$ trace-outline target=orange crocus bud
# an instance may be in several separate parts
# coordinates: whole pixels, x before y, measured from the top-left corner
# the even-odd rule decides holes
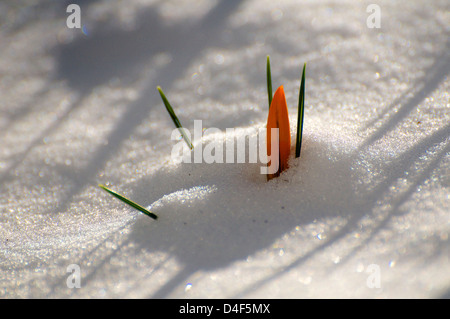
[[[271,103],[267,123],[267,153],[270,161],[267,165],[273,165],[275,160],[279,163],[277,171],[273,174],[269,173],[267,176],[268,180],[279,176],[282,171],[288,168],[288,161],[290,153],[291,143],[289,119],[287,105],[283,86],[281,86],[276,90]],[[272,141],[272,128],[278,128],[278,138],[274,137]],[[278,150],[278,155],[272,156],[271,149]],[[278,143],[278,145],[272,145],[272,143]]]

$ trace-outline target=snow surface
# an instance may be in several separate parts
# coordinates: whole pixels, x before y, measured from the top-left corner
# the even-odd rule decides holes
[[[448,298],[450,289],[449,234],[450,141],[449,84],[449,1],[376,1],[381,9],[381,29],[366,27],[367,7],[372,1],[295,0],[272,1],[142,0],[132,1],[50,1],[13,0],[0,2],[0,297],[7,298],[357,298]],[[264,127],[268,114],[265,69],[266,55],[271,57],[274,89],[284,84],[291,120],[292,139],[295,135],[298,91],[302,66],[307,61],[305,125],[301,159],[291,158],[289,170],[269,183],[259,172],[260,164],[177,164],[171,160],[173,125],[155,88],[161,84],[184,126],[192,131],[194,119],[202,120],[204,128],[241,128],[241,132]],[[127,206],[97,187],[100,182],[152,209],[160,218],[156,221]],[[82,11],[83,30],[66,28],[67,4],[78,3]],[[81,267],[81,289],[69,289],[66,284],[70,263]],[[380,287],[370,286],[376,275],[380,278]]]

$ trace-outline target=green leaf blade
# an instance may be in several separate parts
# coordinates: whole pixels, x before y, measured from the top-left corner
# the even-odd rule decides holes
[[[267,64],[266,68],[267,76],[267,82],[268,94],[269,110],[272,100],[273,96],[272,91],[272,86],[271,71],[270,62],[270,58],[271,57],[267,56]]]
[[[303,131],[304,113],[304,108],[305,86],[305,74],[306,64],[305,62],[303,69],[301,82],[299,92],[298,114],[297,127],[296,149],[296,158],[300,157],[301,152],[302,136]]]
[[[190,140],[181,124],[173,109],[165,95],[160,86],[158,86],[157,89],[160,94],[161,97],[165,106],[175,125],[177,127],[186,143],[187,143],[188,147],[192,150],[194,146],[193,145]]]
[[[128,199],[122,195],[119,194],[105,186],[101,184],[98,185],[98,186],[115,197],[134,208],[140,211],[146,215],[156,220],[159,217],[142,206]]]

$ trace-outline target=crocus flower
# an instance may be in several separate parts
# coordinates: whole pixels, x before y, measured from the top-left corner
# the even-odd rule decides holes
[[[273,167],[278,167],[275,173],[267,175],[268,180],[273,178],[279,176],[282,171],[288,168],[288,161],[290,153],[291,143],[290,129],[288,112],[286,100],[283,86],[280,86],[276,91],[270,105],[267,123],[267,154],[270,161],[268,164],[269,166],[276,165]],[[278,128],[278,139],[276,135],[272,139],[272,128]],[[278,154],[271,155],[271,150],[273,149],[278,150]],[[272,147],[272,143],[276,143],[279,145],[273,145],[278,147]]]

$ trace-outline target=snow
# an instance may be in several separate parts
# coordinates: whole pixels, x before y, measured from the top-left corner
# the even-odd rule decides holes
[[[449,239],[450,135],[449,91],[449,1],[376,1],[381,9],[381,29],[366,27],[368,1],[196,1],[155,0],[119,1],[21,1],[0,2],[0,260],[0,298],[425,298],[448,297],[450,285]],[[295,139],[298,91],[303,63],[307,62],[304,136],[301,159],[290,158],[290,169],[269,182],[259,172],[262,163],[175,163],[171,157],[173,124],[155,88],[160,84],[184,126],[193,132],[194,120],[203,120],[203,127],[221,129],[236,128],[237,135],[264,127],[268,113],[265,70],[266,55],[271,56],[273,87],[284,86],[291,120],[291,137]],[[160,217],[156,221],[127,206],[100,189],[99,182],[145,206]],[[66,28],[67,4],[78,3],[82,11],[83,30]],[[68,265],[80,265],[81,288],[67,288]],[[213,136],[206,135],[204,141],[195,140],[197,148]]]

